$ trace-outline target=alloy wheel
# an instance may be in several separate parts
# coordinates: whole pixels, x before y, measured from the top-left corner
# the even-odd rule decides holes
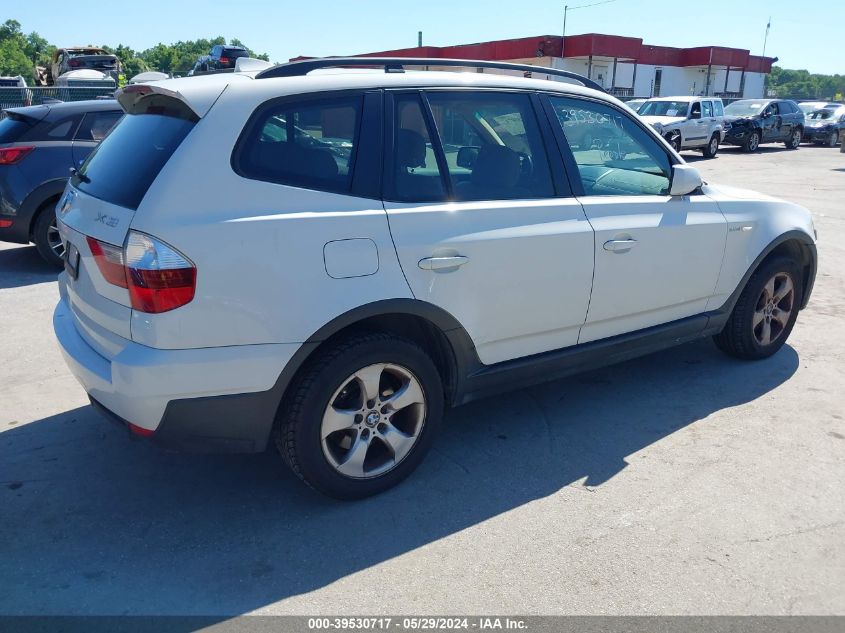
[[[795,295],[794,284],[789,274],[780,272],[772,276],[763,288],[757,302],[753,316],[752,325],[754,336],[758,343],[763,346],[770,345],[778,339],[786,329],[795,306]]]
[[[839,138],[838,131],[831,132],[828,142],[830,148],[831,147],[837,147]]]
[[[759,137],[757,133],[752,133],[751,138],[750,136],[748,147],[751,152],[756,151],[759,145]]]
[[[801,131],[797,130],[793,132],[791,145],[794,149],[795,148],[799,147],[801,139]]]
[[[710,155],[712,156],[716,154],[718,150],[719,142],[717,138],[713,137],[710,142],[710,146],[709,151]]]
[[[364,367],[347,378],[332,396],[323,414],[320,430],[323,453],[329,464],[339,473],[349,478],[366,479],[380,476],[396,467],[411,451],[419,438],[426,417],[426,402],[421,383],[411,371],[397,364],[381,363]]]
[[[61,259],[64,255],[65,247],[58,229],[57,220],[54,218],[48,228],[47,233],[47,242],[50,248],[55,255]]]

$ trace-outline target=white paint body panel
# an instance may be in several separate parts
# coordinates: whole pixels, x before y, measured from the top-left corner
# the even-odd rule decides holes
[[[578,342],[587,342],[668,322],[703,312],[716,286],[723,257],[727,229],[725,219],[716,203],[704,194],[680,197],[660,196],[598,196],[581,198],[585,211],[596,233],[595,274],[587,321]],[[612,252],[604,249],[605,242],[632,238],[636,243],[628,252]]]
[[[717,202],[727,221],[728,230],[724,261],[718,283],[705,309],[710,310],[719,308],[737,287],[746,271],[751,267],[759,254],[779,236],[792,231],[799,231],[815,243],[815,231],[810,212],[801,206],[753,191],[718,185],[705,185],[703,189],[707,195]]]
[[[424,205],[386,202],[392,233],[403,269],[416,298],[437,305],[453,315],[468,332],[483,363],[488,364],[576,344],[586,314],[592,280],[593,235],[580,204],[574,199],[479,202]],[[451,271],[422,270],[417,263],[424,257],[467,256],[467,263]]]
[[[80,279],[74,282],[62,274],[54,326],[68,365],[89,393],[118,415],[145,428],[154,428],[171,399],[262,391],[271,387],[301,344],[334,318],[365,304],[392,298],[414,298],[444,308],[467,330],[483,363],[491,364],[641,329],[721,307],[765,245],[789,230],[814,235],[809,213],[798,206],[749,192],[704,185],[704,194],[688,197],[605,197],[436,204],[395,204],[247,179],[235,174],[230,163],[231,153],[249,115],[263,102],[282,95],[362,88],[474,86],[557,91],[572,96],[589,96],[623,107],[616,99],[572,84],[477,73],[338,72],[301,77],[258,80],[231,74],[160,82],[181,97],[202,117],[159,174],[134,213],[79,193],[61,220],[63,235],[78,247],[81,255]],[[107,284],[93,261],[85,235],[120,246],[130,227],[166,241],[197,265],[195,300],[168,313],[148,314],[131,311],[127,290]],[[423,271],[418,262],[425,257],[466,256],[463,266]],[[605,240],[635,238],[637,245],[624,254],[603,250]],[[752,230],[731,232],[731,227],[748,224]]]

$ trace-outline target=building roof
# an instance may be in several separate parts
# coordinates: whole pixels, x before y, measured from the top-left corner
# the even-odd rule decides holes
[[[548,35],[440,47],[428,46],[365,53],[358,56],[413,57],[473,59],[499,61],[540,57],[555,57],[576,58],[592,56],[610,57],[642,64],[676,66],[703,66],[709,64],[765,73],[770,73],[774,58],[751,55],[749,50],[717,46],[678,48],[644,44],[642,39],[638,38],[591,33],[563,37]],[[305,58],[300,56],[291,61]]]

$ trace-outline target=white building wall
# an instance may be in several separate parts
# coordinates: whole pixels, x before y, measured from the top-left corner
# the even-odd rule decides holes
[[[663,69],[659,96],[678,96],[703,95],[706,87],[707,75],[707,67],[690,67],[658,66],[643,64],[636,64],[636,84],[632,86],[634,79],[634,63],[617,62],[615,88],[634,88],[634,97],[651,97],[656,68]],[[566,70],[587,76],[589,61],[579,58],[536,57],[532,58],[507,60],[511,62],[538,66],[536,77],[542,77],[541,68],[548,67]],[[764,88],[765,74],[746,72],[744,98],[759,98],[764,96]],[[724,91],[726,68],[712,68],[710,78],[710,94]],[[594,59],[592,78],[596,79],[596,68],[606,68],[605,88],[610,89],[613,78],[613,61]],[[728,92],[739,92],[742,70],[731,69],[728,82]],[[501,71],[486,68],[484,72],[495,72],[521,76],[521,72]],[[545,78],[562,81],[568,81],[564,78],[547,76]]]
[[[744,93],[743,98],[761,98],[767,96],[764,94],[765,88],[765,79],[766,75],[762,73],[754,73],[746,72],[745,77]]]

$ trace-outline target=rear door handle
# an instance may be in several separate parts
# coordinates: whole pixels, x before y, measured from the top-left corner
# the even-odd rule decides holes
[[[430,257],[421,259],[418,263],[419,269],[428,270],[456,269],[469,261],[468,257],[458,255],[454,256]]]
[[[611,240],[604,243],[603,246],[604,250],[619,253],[629,252],[637,243],[635,239],[621,239],[619,240]]]

